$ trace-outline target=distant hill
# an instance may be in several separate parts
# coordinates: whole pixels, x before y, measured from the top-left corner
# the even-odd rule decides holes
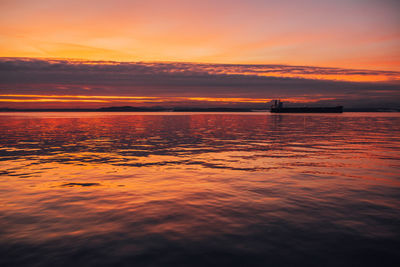
[[[96,109],[82,108],[74,108],[70,109],[60,108],[50,108],[30,109],[22,109],[4,108],[0,108],[0,112],[151,112],[168,111],[169,109],[161,107],[139,107],[124,106],[120,107],[105,107]]]
[[[181,107],[183,108],[178,107],[173,109],[174,112],[250,112],[253,110],[250,108],[224,108],[220,107],[210,108],[194,108],[186,107],[188,108]]]
[[[138,107],[126,106],[122,106],[120,107],[105,107],[97,109],[96,111],[115,112],[133,112],[150,111],[164,111],[168,110],[166,108],[158,107]]]

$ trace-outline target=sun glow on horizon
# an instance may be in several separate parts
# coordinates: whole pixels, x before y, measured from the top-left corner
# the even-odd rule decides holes
[[[0,102],[6,103],[11,102],[23,103],[26,102],[34,103],[47,102],[62,102],[66,103],[70,102],[105,103],[109,104],[134,103],[140,104],[153,103],[164,103],[168,104],[173,103],[182,105],[186,103],[191,104],[213,102],[217,102],[221,104],[238,103],[246,104],[263,103],[270,103],[275,98],[251,98],[229,97],[157,97],[135,96],[101,96],[73,95],[37,95],[5,94],[0,96]],[[301,97],[281,98],[282,101],[293,103],[312,103],[324,100],[334,100],[334,97],[310,96],[299,96]]]

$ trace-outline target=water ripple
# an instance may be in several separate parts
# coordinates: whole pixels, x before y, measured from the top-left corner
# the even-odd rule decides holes
[[[55,116],[44,113],[11,115],[0,114],[0,266],[296,266],[399,266],[400,224],[400,115],[384,113],[346,113],[338,115],[314,114],[310,115],[244,114],[125,114],[111,113]]]

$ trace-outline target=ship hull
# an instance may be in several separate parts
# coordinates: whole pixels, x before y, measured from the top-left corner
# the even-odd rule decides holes
[[[343,112],[343,108],[342,106],[339,106],[335,107],[284,107],[286,108],[281,107],[271,108],[271,113],[341,113]]]

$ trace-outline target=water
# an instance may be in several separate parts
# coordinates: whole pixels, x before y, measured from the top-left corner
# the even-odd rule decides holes
[[[292,114],[249,113],[245,114],[152,113],[1,113],[0,121],[0,265],[9,266],[400,266],[399,248],[400,244],[400,114],[394,113]]]

